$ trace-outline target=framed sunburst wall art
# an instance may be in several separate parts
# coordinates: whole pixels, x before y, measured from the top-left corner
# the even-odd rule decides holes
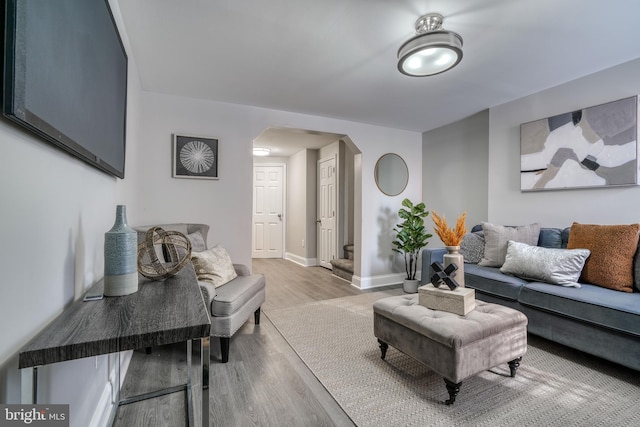
[[[638,185],[637,96],[623,99],[527,123],[521,124],[521,191],[534,191]]]
[[[213,138],[174,135],[173,140],[173,177],[178,178],[218,179],[218,139]]]

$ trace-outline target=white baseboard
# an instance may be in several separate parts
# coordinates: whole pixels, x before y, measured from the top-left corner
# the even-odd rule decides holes
[[[362,277],[354,275],[352,278],[352,285],[359,289],[369,289],[393,285],[401,284],[405,276],[405,273],[396,273],[394,274],[380,275],[378,276]]]
[[[285,253],[285,259],[305,267],[314,266],[318,265],[317,260],[317,258],[305,258],[292,253]]]
[[[115,404],[112,399],[112,385],[115,379],[116,373],[115,363],[110,369],[107,380],[89,425],[89,427],[108,427],[111,413]],[[133,355],[133,351],[120,352],[120,387],[122,386]],[[112,357],[108,355],[106,360]],[[111,359],[115,361],[115,357]]]

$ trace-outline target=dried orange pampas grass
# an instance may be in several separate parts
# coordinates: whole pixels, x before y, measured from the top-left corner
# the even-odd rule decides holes
[[[466,216],[466,211],[461,214],[457,219],[455,229],[451,229],[448,225],[444,216],[442,217],[432,210],[431,213],[433,221],[435,225],[434,230],[441,240],[446,246],[459,246],[467,230],[465,226]]]

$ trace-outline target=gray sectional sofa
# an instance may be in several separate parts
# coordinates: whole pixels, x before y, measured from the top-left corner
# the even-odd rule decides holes
[[[498,267],[490,267],[468,263],[464,266],[465,286],[476,290],[477,299],[510,307],[523,312],[529,319],[528,332],[636,370],[640,370],[640,250],[634,257],[634,272],[635,288],[632,294],[581,282],[579,288],[528,280],[502,273]],[[570,229],[540,228],[538,247],[553,248],[566,248]],[[442,262],[446,250],[442,248],[423,249],[421,270],[423,283],[428,283],[433,272],[430,266],[434,261]],[[476,226],[471,233],[481,234],[482,226]]]

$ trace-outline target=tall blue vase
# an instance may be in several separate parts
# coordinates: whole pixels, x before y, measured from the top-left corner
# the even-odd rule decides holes
[[[122,205],[118,205],[116,209],[116,216],[114,225],[109,231],[105,233],[104,256],[104,296],[122,296],[134,293],[138,290],[137,253],[137,232],[127,225],[126,212],[126,206]]]

